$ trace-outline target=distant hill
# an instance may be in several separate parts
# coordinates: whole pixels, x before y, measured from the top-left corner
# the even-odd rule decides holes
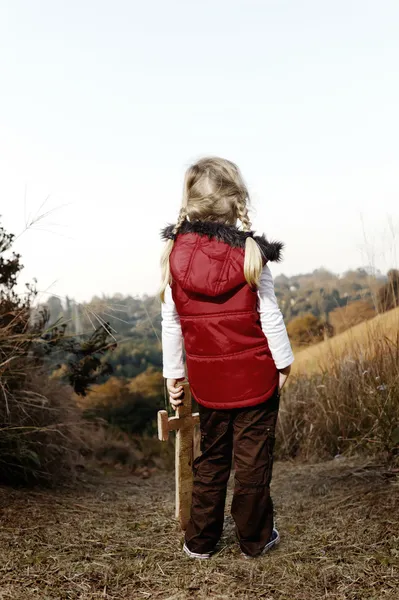
[[[310,313],[328,323],[330,313],[338,308],[343,307],[355,301],[364,300],[374,303],[379,289],[386,281],[386,277],[377,271],[373,271],[367,268],[360,268],[348,271],[341,275],[335,274],[325,269],[318,269],[310,273],[289,277],[282,275],[275,278],[275,288],[277,297],[286,322],[287,323],[295,317]]]
[[[50,297],[46,304],[50,314],[50,323],[61,321],[67,323],[67,331],[74,335],[88,333],[100,324],[107,327],[118,343],[117,348],[108,354],[106,358],[113,368],[115,377],[133,378],[151,368],[160,370],[162,365],[160,300],[156,297],[151,296],[138,297],[115,294],[111,296],[94,297],[90,302],[79,304],[70,298]],[[365,302],[372,306],[379,290],[386,279],[380,273],[376,273],[364,268],[359,268],[339,276],[325,269],[319,269],[307,274],[300,274],[292,277],[278,276],[275,280],[276,295],[283,313],[286,323],[299,316],[312,314],[323,323],[334,321],[333,312],[355,302]],[[356,309],[356,319],[361,313]],[[351,321],[346,326],[352,325]]]

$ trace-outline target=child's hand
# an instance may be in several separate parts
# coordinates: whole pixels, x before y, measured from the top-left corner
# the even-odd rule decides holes
[[[286,367],[286,368],[279,370],[279,390],[281,391],[285,384],[291,371],[291,366]]]
[[[178,406],[182,405],[182,398],[184,394],[183,386],[178,384],[185,379],[167,379],[167,388],[168,390],[170,403],[173,409],[176,410]]]

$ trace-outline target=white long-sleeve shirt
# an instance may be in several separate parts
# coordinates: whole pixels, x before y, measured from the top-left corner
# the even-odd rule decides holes
[[[292,364],[294,358],[281,311],[280,311],[275,294],[273,278],[269,268],[266,264],[262,271],[258,293],[258,309],[262,330],[265,335],[277,369],[282,369]],[[162,333],[163,355],[163,374],[164,378],[176,379],[183,378],[185,374],[183,355],[183,339],[180,321],[172,295],[170,286],[168,286],[165,295],[165,301],[162,305]]]

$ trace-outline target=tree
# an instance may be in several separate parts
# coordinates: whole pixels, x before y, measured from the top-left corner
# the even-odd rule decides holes
[[[388,272],[388,281],[385,285],[381,287],[378,293],[378,307],[381,312],[385,312],[399,306],[399,270],[393,269]]]
[[[52,296],[47,300],[47,305],[50,317],[49,323],[54,324],[64,317],[63,316],[64,310],[61,301],[59,297]]]
[[[35,293],[33,286],[27,286],[27,291],[25,297],[18,296],[15,290],[18,277],[23,268],[20,255],[11,251],[12,246],[14,239],[14,235],[8,233],[0,225],[0,327],[5,328],[12,323],[12,331],[22,333],[26,327],[29,314],[30,305]]]

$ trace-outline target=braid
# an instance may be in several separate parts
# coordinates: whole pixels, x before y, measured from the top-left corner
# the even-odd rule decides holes
[[[160,293],[161,301],[164,302],[165,296],[165,292],[167,287],[170,283],[171,276],[170,275],[170,266],[169,261],[170,255],[172,251],[176,237],[181,227],[185,221],[187,216],[187,211],[185,207],[182,207],[179,214],[176,224],[173,229],[171,238],[167,240],[165,247],[161,260],[161,264],[162,280],[160,289]]]
[[[251,231],[251,223],[249,217],[248,211],[247,204],[244,197],[239,197],[236,202],[237,215],[242,224],[243,230],[247,232]]]
[[[182,207],[179,213],[179,215],[175,226],[173,229],[172,233],[174,240],[181,227],[186,219],[187,215],[187,211],[185,207]]]
[[[236,201],[236,207],[237,215],[242,225],[243,231],[249,234],[245,242],[244,274],[247,282],[251,287],[260,285],[259,283],[263,267],[263,260],[260,248],[254,239],[251,231],[252,227],[249,217],[247,204],[244,196],[240,195]]]

